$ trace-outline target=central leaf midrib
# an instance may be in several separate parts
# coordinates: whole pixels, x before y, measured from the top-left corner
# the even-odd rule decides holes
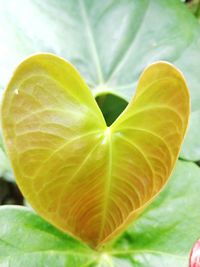
[[[109,203],[109,196],[111,188],[112,176],[112,153],[113,155],[112,150],[112,133],[110,132],[107,138],[108,138],[107,142],[108,142],[109,155],[108,164],[108,169],[107,174],[105,178],[105,190],[104,197],[103,202],[104,200],[103,210],[101,227],[99,232],[99,236],[97,244],[99,244],[101,241],[104,233],[104,229],[105,227],[107,214]],[[108,127],[107,130],[108,128],[111,132],[111,128]]]

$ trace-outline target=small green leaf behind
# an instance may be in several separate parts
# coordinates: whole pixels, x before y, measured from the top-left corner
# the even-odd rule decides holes
[[[128,102],[124,100],[124,99],[112,94],[104,94],[96,97],[96,102],[97,100],[98,105],[102,112],[104,116],[104,117],[108,127],[109,126],[113,123],[126,107],[128,104]]]

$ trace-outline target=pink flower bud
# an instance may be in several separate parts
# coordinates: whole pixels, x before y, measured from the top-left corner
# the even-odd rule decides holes
[[[200,240],[198,240],[194,245],[191,251],[190,256],[189,263],[189,267],[200,267]]]

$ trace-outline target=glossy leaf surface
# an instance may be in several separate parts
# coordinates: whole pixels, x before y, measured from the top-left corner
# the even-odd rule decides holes
[[[189,113],[189,96],[185,82],[180,72],[170,64],[163,62],[154,63],[146,69],[139,80],[136,94],[125,110],[110,127],[107,127],[104,118],[89,89],[75,69],[68,63],[62,59],[49,54],[34,55],[26,60],[18,67],[5,92],[2,105],[2,122],[4,138],[17,181],[24,195],[37,212],[57,227],[78,237],[92,246],[96,247],[111,239],[120,232],[130,223],[164,186],[175,164],[185,132],[187,126]]]
[[[36,52],[52,52],[65,58],[74,64],[83,76],[95,96],[108,93],[113,93],[129,101],[135,88],[140,74],[147,65],[157,60],[166,60],[178,66],[184,74],[190,88],[192,107],[192,113],[200,110],[199,106],[200,100],[200,70],[199,66],[200,58],[200,31],[198,22],[185,5],[179,0],[95,0],[64,1],[60,0],[41,1],[37,0],[28,1],[20,0],[20,4],[11,0],[0,0],[0,24],[4,30],[0,32],[0,71],[1,75],[0,84],[5,86],[13,70],[24,57]],[[199,123],[192,123],[187,143],[181,156],[190,160],[200,159],[200,138],[193,140],[189,137],[195,132],[195,128],[199,127]]]
[[[0,207],[0,266],[5,267],[42,267],[44,266],[53,267],[57,266],[62,267],[70,266],[77,267],[176,267],[188,267],[190,251],[200,231],[200,206],[196,204],[200,202],[200,196],[199,192],[200,188],[200,170],[194,163],[178,162],[177,166],[167,186],[159,196],[130,228],[112,246],[105,248],[100,252],[96,252],[88,248],[57,230],[33,213],[24,208],[4,207]]]

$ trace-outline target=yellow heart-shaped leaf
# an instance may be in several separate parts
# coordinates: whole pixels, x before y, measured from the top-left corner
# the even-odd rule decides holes
[[[2,105],[2,120],[3,134],[7,149],[19,187],[29,202],[40,215],[63,231],[68,232],[94,247],[98,247],[118,234],[146,207],[164,186],[174,166],[187,128],[189,113],[189,94],[183,77],[176,68],[166,62],[158,62],[149,66],[141,76],[135,96],[124,111],[111,126],[107,127],[104,118],[89,89],[77,71],[66,61],[56,56],[49,54],[42,54],[32,56],[21,63],[15,72],[5,92]]]

